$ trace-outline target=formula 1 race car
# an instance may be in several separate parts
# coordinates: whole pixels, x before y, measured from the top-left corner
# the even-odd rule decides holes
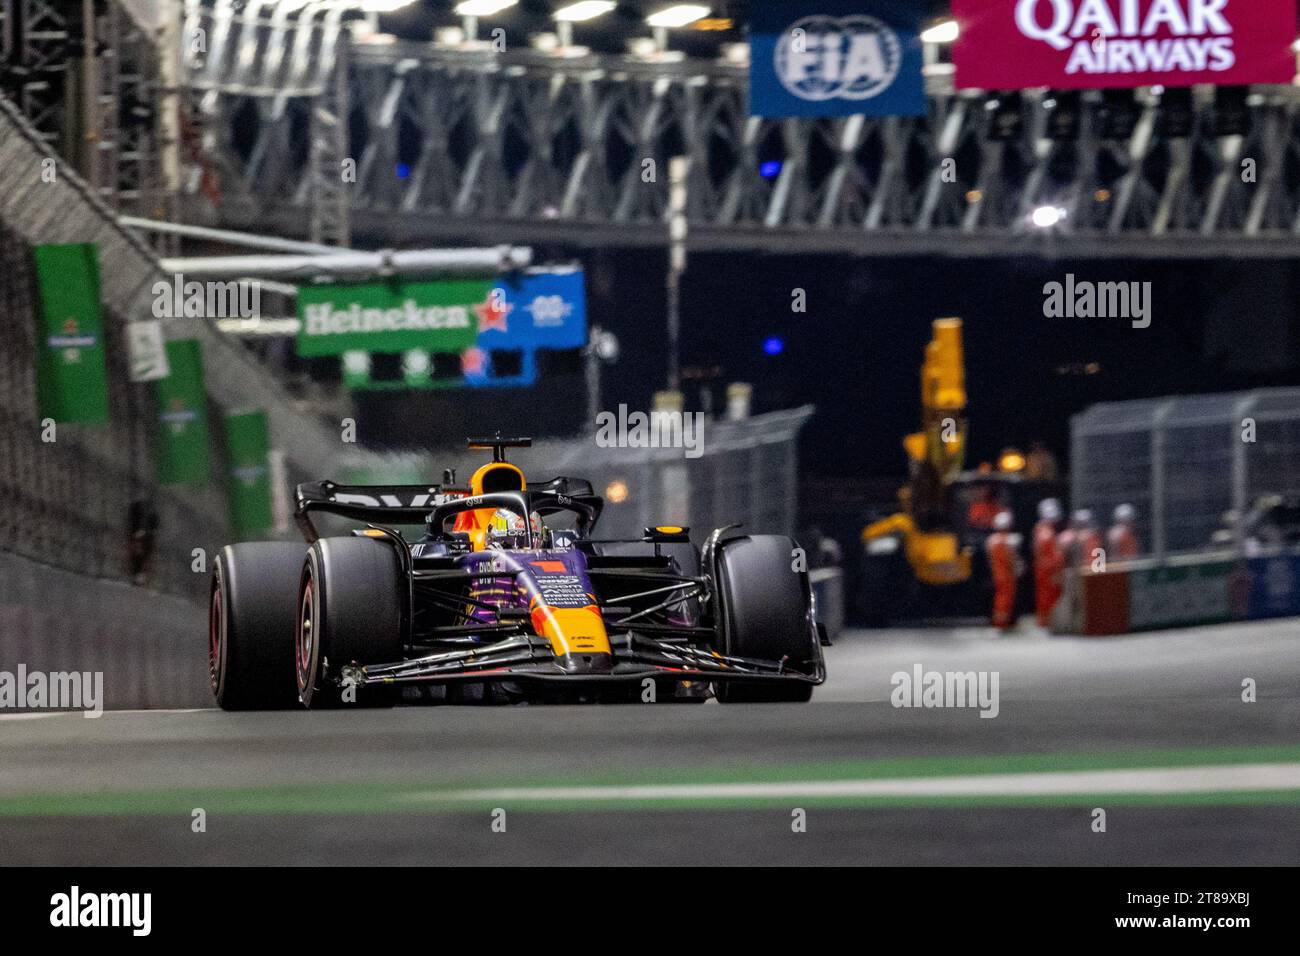
[[[604,504],[587,481],[564,477],[528,484],[521,470],[505,460],[505,448],[529,446],[531,441],[498,437],[470,441],[470,448],[492,449],[494,459],[477,470],[466,487],[457,487],[451,471],[440,486],[344,487],[325,480],[298,486],[296,517],[309,547],[280,541],[225,546],[214,565],[209,614],[209,674],[215,697],[224,710],[394,704],[399,698],[475,702],[626,700],[657,701],[807,701],[824,678],[823,631],[815,620],[809,582],[794,541],[786,536],[743,534],[734,527],[715,530],[697,551],[683,526],[651,527],[640,540],[599,540],[592,536]],[[322,512],[366,525],[339,536],[321,536],[312,518]]]

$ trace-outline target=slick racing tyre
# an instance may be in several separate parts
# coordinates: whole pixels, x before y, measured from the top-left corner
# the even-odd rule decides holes
[[[403,658],[402,607],[406,599],[403,572],[393,543],[366,537],[332,537],[320,539],[310,547],[301,570],[297,619],[294,634],[294,666],[298,699],[308,709],[336,706],[391,706],[397,699],[396,687],[355,688],[353,693],[345,694],[337,683],[345,664],[367,665],[398,662]]]
[[[754,535],[725,542],[718,557],[718,615],[722,617],[723,654],[772,661],[788,657],[790,665],[803,669],[818,653],[817,639],[810,622],[811,600],[807,574],[792,569],[795,542],[786,536]],[[717,681],[714,689],[719,702],[805,702],[811,699],[813,685],[805,683]]]
[[[294,633],[297,608],[295,599],[303,560],[303,545],[278,542],[241,543],[223,548],[215,562],[209,598],[209,680],[218,705],[226,710],[264,710],[291,707],[298,701],[294,678]]]

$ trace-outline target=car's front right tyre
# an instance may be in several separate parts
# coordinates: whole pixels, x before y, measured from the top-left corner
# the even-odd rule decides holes
[[[404,574],[393,543],[365,536],[321,538],[311,546],[301,567],[292,657],[298,698],[307,709],[344,706],[392,706],[398,697],[396,686],[356,687],[346,691],[338,684],[345,666],[393,663],[403,659],[402,611],[406,599]]]

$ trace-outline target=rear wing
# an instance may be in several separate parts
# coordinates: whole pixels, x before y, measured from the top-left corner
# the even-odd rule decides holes
[[[310,518],[311,512],[323,512],[365,522],[401,524],[423,523],[438,506],[469,496],[470,489],[438,484],[412,485],[369,485],[347,486],[325,480],[298,484],[295,495],[297,522],[308,542],[315,541],[319,536]]]

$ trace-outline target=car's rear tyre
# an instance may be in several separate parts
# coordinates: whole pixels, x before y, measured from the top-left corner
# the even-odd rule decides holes
[[[345,664],[369,665],[396,662],[403,658],[402,609],[406,599],[402,569],[393,543],[368,537],[333,537],[317,540],[308,551],[306,561],[300,565],[300,579],[292,655],[298,700],[309,709],[341,706],[378,707],[392,706],[399,699],[396,686],[353,688],[346,694],[337,682]]]
[[[296,598],[303,557],[303,545],[283,542],[252,542],[224,547],[215,560],[209,599],[209,680],[219,707],[229,711],[284,709],[298,702],[294,678],[294,634],[297,609]]]
[[[722,654],[774,661],[786,658],[793,667],[803,668],[820,653],[811,622],[811,596],[806,572],[794,570],[796,543],[786,536],[757,535],[738,538],[724,543],[718,556],[718,612],[721,616]],[[715,694],[720,702],[806,702],[812,698],[812,684],[774,681],[748,682],[730,680],[715,682]]]

